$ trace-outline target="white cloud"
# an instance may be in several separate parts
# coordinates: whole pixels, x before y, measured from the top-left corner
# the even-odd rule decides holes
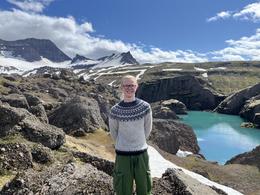
[[[255,22],[259,22],[260,20],[260,2],[255,2],[257,3],[253,3],[246,6],[241,10],[239,11],[223,11],[219,13],[215,16],[208,19],[206,20],[209,22],[215,21],[221,19],[226,19],[232,17],[236,19],[247,20],[249,20]]]
[[[240,11],[234,14],[233,17],[236,18],[248,20],[251,20],[255,22],[259,22],[260,20],[260,2],[255,2],[257,3],[253,3],[246,6]]]
[[[130,51],[138,61],[142,63],[147,62],[155,63],[168,61],[191,62],[207,61],[206,56],[192,51],[184,51],[180,50],[174,51],[164,51],[158,48],[153,47],[147,52],[143,50],[144,46],[135,44],[125,43],[119,40],[111,40],[99,36],[95,36],[91,33],[95,31],[91,23],[89,22],[85,22],[81,24],[77,23],[75,19],[71,16],[65,17],[53,17],[16,10],[10,11],[0,11],[0,28],[5,30],[0,30],[0,38],[6,40],[15,40],[28,38],[32,37],[42,39],[48,39],[52,41],[63,51],[72,58],[76,54],[84,55],[84,56],[92,58],[97,58],[114,53],[118,53]]]
[[[226,42],[229,46],[221,50],[210,52],[210,55],[213,55],[212,59],[215,60],[259,60],[260,58],[260,28],[256,30],[256,34],[248,37],[242,37],[238,40],[227,40]]]
[[[16,6],[22,10],[25,11],[29,12],[33,12],[37,13],[42,12],[45,7],[49,5],[52,1],[55,1],[53,0],[6,0],[10,3]]]
[[[229,11],[224,11],[217,13],[217,15],[213,17],[207,19],[208,22],[217,21],[215,20],[221,19],[225,19],[230,17],[231,16],[231,12]]]

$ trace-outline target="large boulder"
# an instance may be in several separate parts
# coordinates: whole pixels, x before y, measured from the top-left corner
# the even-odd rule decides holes
[[[32,141],[40,143],[52,149],[59,148],[65,141],[65,136],[64,132],[60,129],[54,126],[50,125],[46,123],[42,123],[38,118],[29,112],[25,109],[12,107],[8,105],[0,105],[0,127],[1,125],[0,133],[0,137],[4,136],[9,135],[16,133],[21,133],[27,138]]]
[[[162,101],[161,104],[162,106],[167,107],[169,108],[177,114],[187,114],[187,109],[185,105],[186,104],[184,104],[181,102],[175,99],[169,99],[171,100]]]
[[[2,96],[1,98],[2,102],[6,102],[10,105],[14,107],[21,108],[29,109],[29,105],[24,95],[16,94],[10,94],[8,95]]]
[[[152,104],[152,111],[153,111],[152,113],[154,118],[167,119],[177,119],[179,118],[174,111],[173,112],[170,108],[161,106],[162,105],[157,105],[153,106]]]
[[[21,174],[18,174],[10,183],[6,184],[0,192],[0,194],[10,195],[27,194],[46,194],[44,195],[62,194],[113,194],[112,177],[98,170],[90,164],[80,164],[70,163],[65,165],[54,165],[50,167],[45,168],[45,170],[38,172],[34,170],[29,170]]]
[[[196,136],[191,127],[177,121],[168,119],[169,120],[163,119],[154,119],[153,124],[153,129],[149,138],[149,139],[161,149],[167,152],[174,154],[176,154],[179,149],[183,150],[184,151],[189,151],[195,154],[199,153],[199,147],[197,141]]]
[[[257,166],[259,169],[260,171],[260,145],[259,145],[251,151],[240,154],[232,158],[225,163],[227,164],[243,164]]]
[[[242,108],[246,102],[246,101],[255,96],[260,95],[260,83],[259,83],[255,85],[239,91],[229,96],[222,101],[214,111],[221,113],[227,114],[231,114],[238,115]]]
[[[253,97],[246,101],[244,106],[242,108],[239,114],[240,114],[240,116],[250,121],[260,127],[259,114],[260,116],[260,95]]]
[[[176,99],[184,103],[188,109],[195,110],[200,110],[213,109],[225,98],[219,94],[215,91],[203,80],[199,78],[189,75],[185,75],[183,76],[179,76],[171,78],[165,78],[147,82],[140,84],[137,92],[137,96],[149,102],[154,102],[162,100]]]
[[[170,195],[174,194],[183,195],[198,195],[202,194],[213,195],[217,195],[221,194],[223,195],[227,195],[226,193],[219,189],[215,187],[211,187],[201,183],[195,179],[187,175],[182,171],[177,169],[167,169],[160,179],[156,178],[155,178],[153,182],[153,185],[152,194],[159,195],[163,194],[164,195]]]
[[[78,131],[90,132],[94,132],[96,129],[101,128],[105,128],[105,124],[100,114],[100,110],[97,101],[91,98],[81,97],[83,96],[78,96],[66,102],[59,107],[50,114],[49,119],[50,124],[52,124],[63,129],[67,134],[72,134],[72,135]]]

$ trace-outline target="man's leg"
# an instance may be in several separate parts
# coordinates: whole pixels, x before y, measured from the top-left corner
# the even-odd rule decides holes
[[[116,193],[116,195],[132,195],[133,185],[133,168],[132,157],[130,156],[116,155],[115,169],[114,171],[113,180],[114,190]]]
[[[151,194],[152,186],[152,181],[150,173],[149,162],[149,157],[147,151],[137,156],[136,157],[134,167],[134,176],[136,185],[136,189],[137,195],[149,195]]]

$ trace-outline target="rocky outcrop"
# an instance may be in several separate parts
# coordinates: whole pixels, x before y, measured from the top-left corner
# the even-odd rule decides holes
[[[44,164],[47,163],[51,163],[53,161],[53,157],[52,152],[50,149],[39,144],[37,144],[31,149],[31,153],[34,161],[38,163]]]
[[[151,114],[153,114],[153,118],[168,119],[177,119],[179,118],[174,111],[173,112],[170,108],[161,106],[162,105],[152,105],[152,109],[153,113]]]
[[[242,154],[240,154],[232,158],[225,163],[228,164],[243,164],[257,166],[259,169],[260,171],[260,145],[259,145],[251,151],[250,152],[246,152]]]
[[[156,118],[153,122],[153,129],[149,138],[149,139],[161,149],[170,153],[175,154],[176,154],[179,149],[183,151],[189,151],[197,154],[199,151],[199,147],[197,141],[196,136],[191,127],[189,127],[189,126],[173,120],[157,119]]]
[[[180,170],[174,169],[167,169],[160,179],[155,178],[153,184],[153,189],[152,194],[158,194],[169,195],[173,194],[188,195],[195,195],[200,194],[215,195],[221,194],[226,195],[226,193],[221,190],[214,187],[213,188],[203,184],[192,178],[184,173]]]
[[[2,102],[5,102],[14,107],[21,108],[23,108],[28,109],[29,107],[29,105],[26,99],[23,95],[17,94],[8,94],[10,95],[2,96],[1,98]]]
[[[77,134],[78,131],[89,133],[89,132],[93,132],[97,129],[100,128],[104,128],[105,126],[104,122],[100,114],[100,110],[97,101],[91,98],[81,97],[83,96],[78,96],[61,105],[60,107],[55,110],[50,114],[49,119],[50,124],[52,124],[63,129],[67,134]]]
[[[245,104],[242,108],[239,114],[240,114],[240,116],[250,121],[256,125],[260,127],[260,95],[251,98],[245,102]]]
[[[25,170],[32,167],[33,165],[32,160],[32,156],[29,149],[25,144],[21,143],[3,143],[1,144],[0,145],[0,175],[4,173],[4,171],[9,171],[11,170],[16,171],[21,170]]]
[[[184,76],[176,76],[178,77],[160,79],[140,84],[137,92],[137,96],[149,102],[155,102],[161,100],[177,99],[185,104],[188,109],[195,110],[199,110],[214,109],[224,98],[219,94],[209,87],[206,82],[199,78],[188,75]]]
[[[65,136],[64,132],[60,129],[54,126],[50,125],[46,123],[42,123],[38,118],[26,110],[22,108],[15,108],[8,105],[0,105],[0,125],[2,128],[0,132],[1,137],[17,133],[21,133],[27,138],[31,141],[40,143],[52,149],[59,148],[65,141]]]
[[[65,165],[55,165],[48,167],[43,171],[39,172],[32,170],[27,170],[26,172],[19,174],[9,183],[4,186],[0,194],[10,195],[21,194],[29,195],[30,194],[47,194],[45,195],[59,194],[113,194],[112,177],[98,170],[90,164],[81,165],[73,163],[69,163]]]
[[[246,102],[248,100],[251,98],[260,94],[260,83],[242,90],[229,96],[219,104],[217,108],[214,111],[221,113],[227,114],[231,114],[238,115]]]
[[[183,105],[183,103],[179,101],[174,99],[169,99],[171,100],[162,101],[161,104],[162,106],[167,107],[173,111],[177,114],[187,114],[187,109],[185,105],[184,103]]]
[[[90,155],[86,153],[82,152],[72,151],[74,157],[78,158],[82,161],[86,163],[90,164],[97,168],[98,170],[102,171],[111,176],[113,175],[114,166],[114,162],[109,161],[101,158]]]

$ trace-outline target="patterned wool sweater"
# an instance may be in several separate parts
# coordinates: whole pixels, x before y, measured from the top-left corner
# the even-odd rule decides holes
[[[152,127],[152,111],[149,103],[145,101],[135,97],[135,100],[131,102],[127,102],[121,101],[112,107],[109,116],[109,126],[110,132],[112,137],[115,142],[115,148],[117,153],[122,151],[125,152],[132,152],[145,150],[148,147],[146,141],[151,131]]]

